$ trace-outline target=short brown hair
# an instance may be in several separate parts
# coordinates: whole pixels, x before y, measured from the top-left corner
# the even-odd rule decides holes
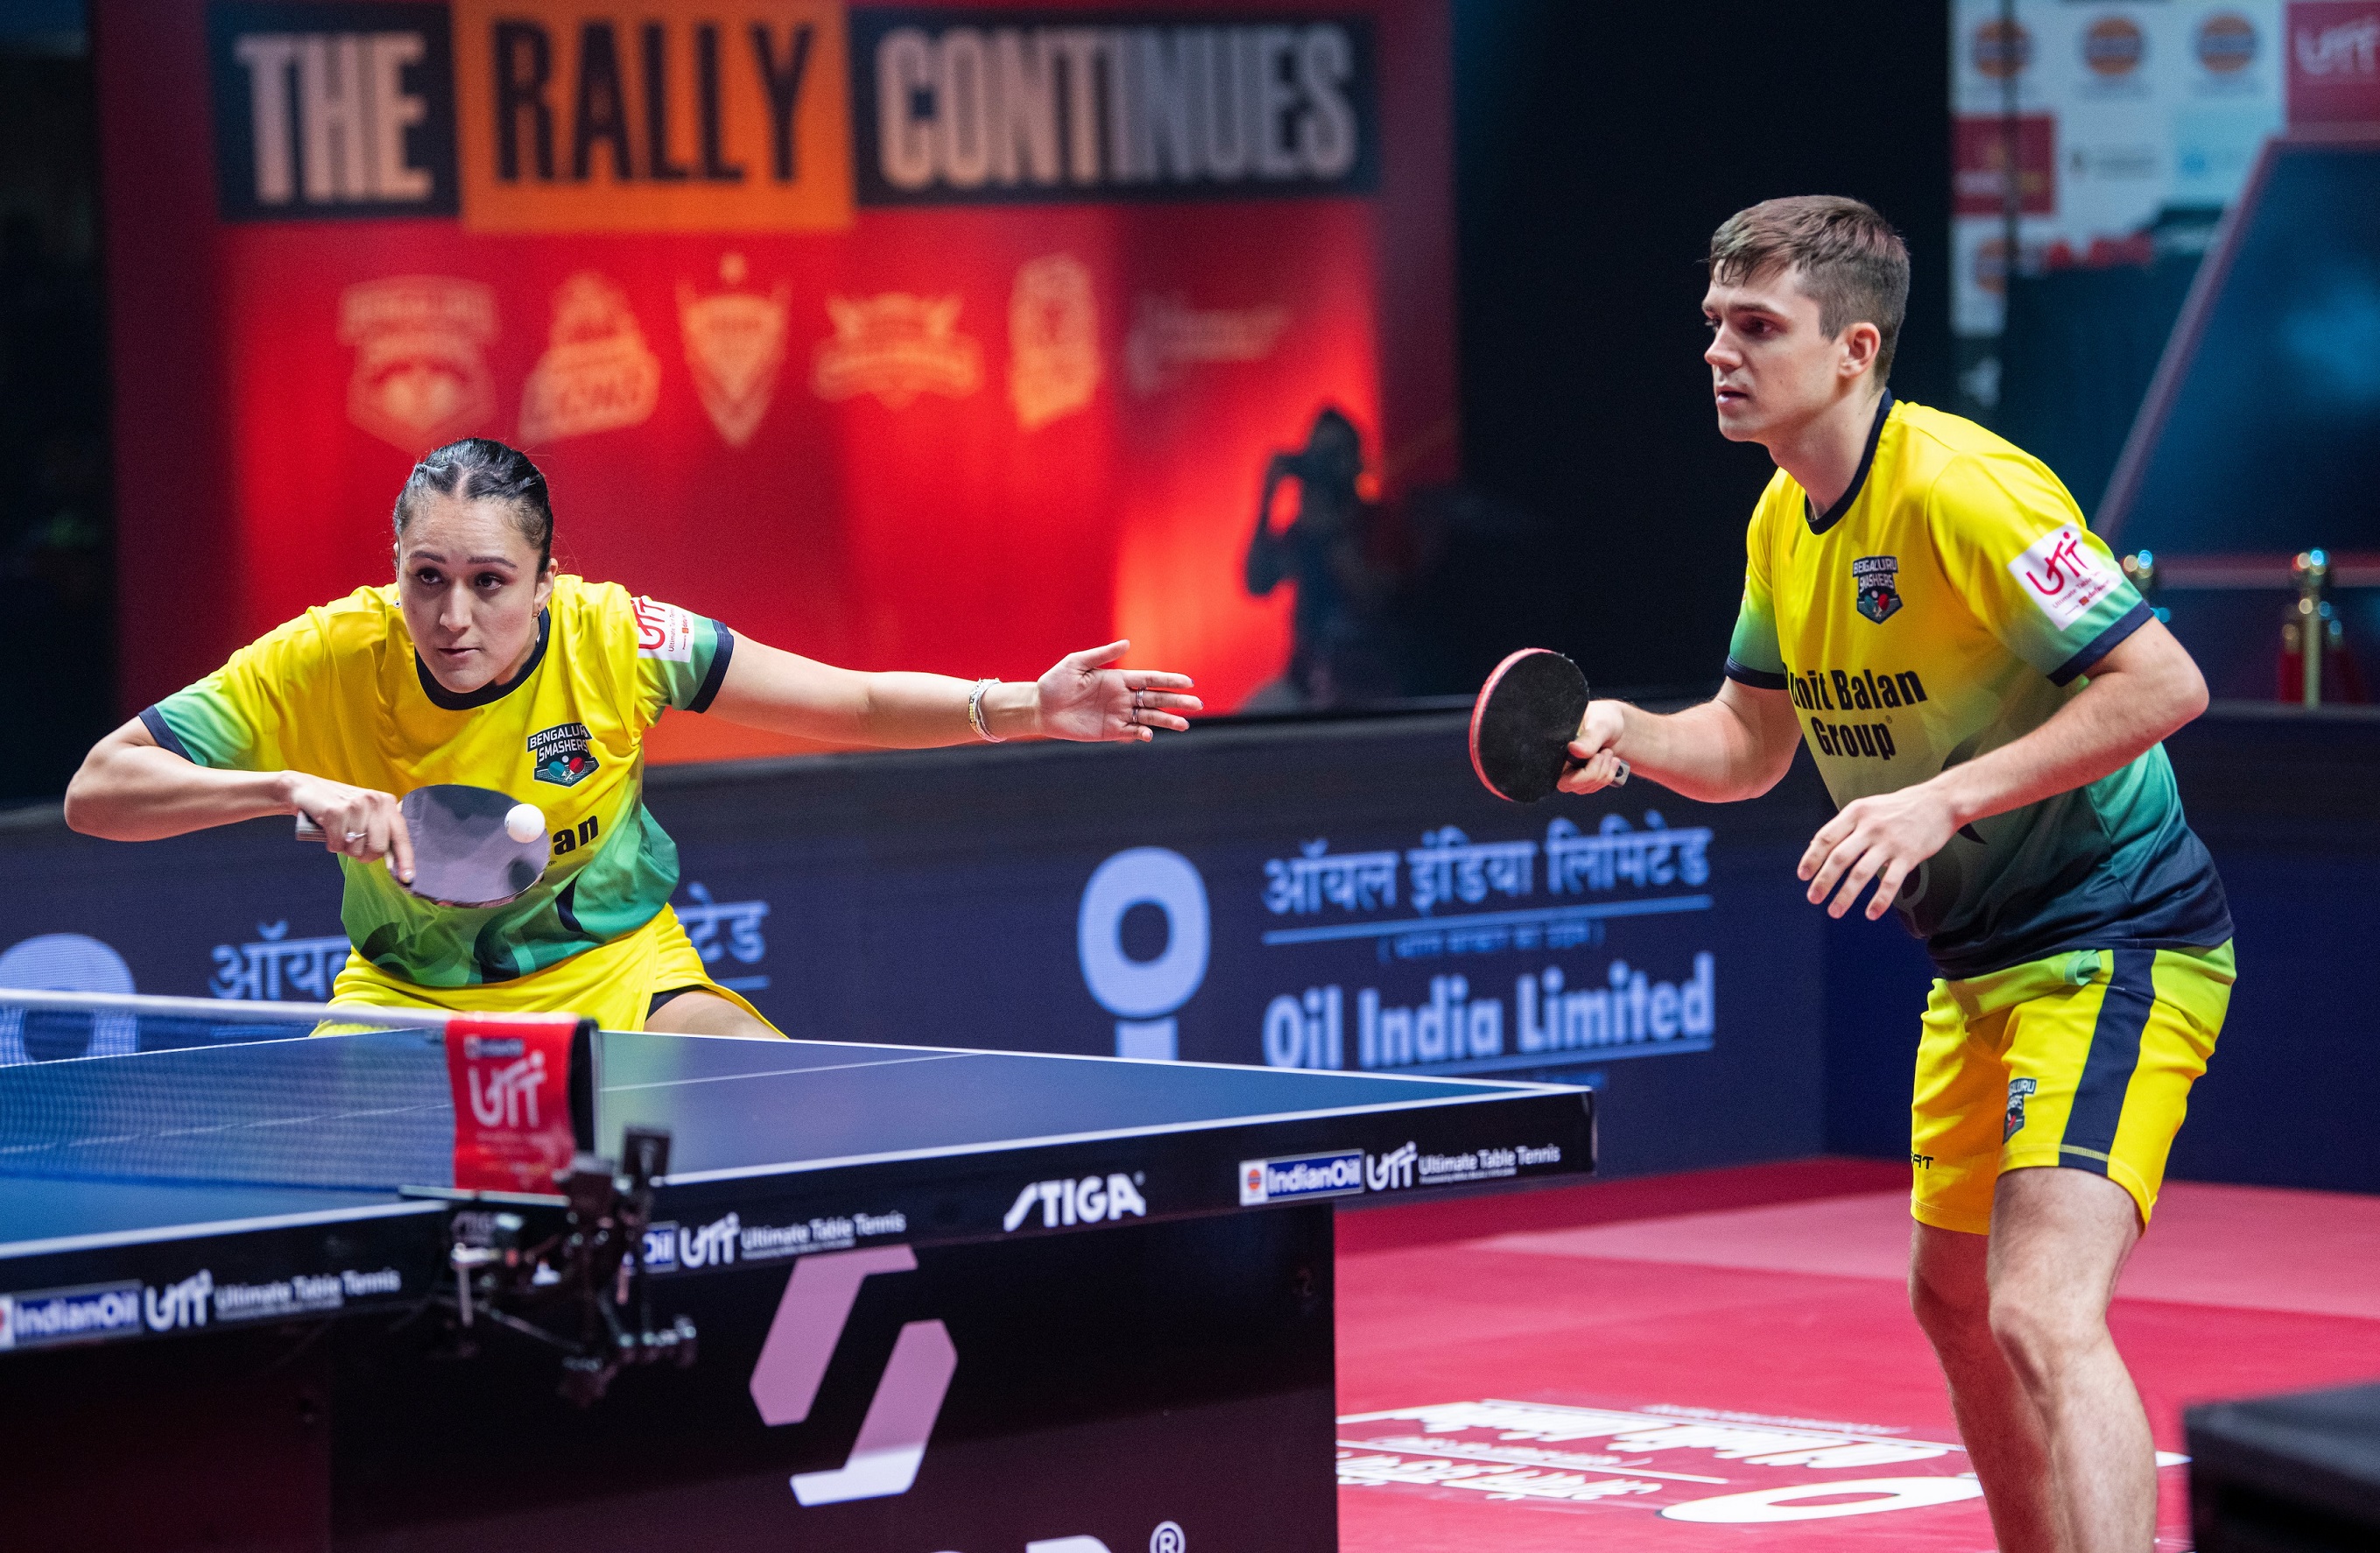
[[[1711,240],[1707,265],[1715,281],[1738,286],[1779,266],[1799,270],[1801,289],[1821,306],[1820,327],[1830,339],[1853,322],[1872,322],[1881,336],[1875,369],[1877,383],[1888,379],[1906,308],[1910,271],[1906,242],[1876,211],[1858,200],[1836,196],[1800,196],[1769,200],[1735,214],[1718,228]]]

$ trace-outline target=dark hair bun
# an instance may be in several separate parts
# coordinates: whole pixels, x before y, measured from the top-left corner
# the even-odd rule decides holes
[[[414,468],[395,504],[394,525],[400,542],[422,494],[450,495],[464,500],[489,499],[504,502],[510,507],[517,530],[538,551],[540,573],[551,560],[553,518],[546,477],[524,452],[494,439],[468,436],[429,452]]]

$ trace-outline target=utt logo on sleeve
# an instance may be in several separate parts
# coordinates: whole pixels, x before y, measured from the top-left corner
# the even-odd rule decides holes
[[[454,11],[464,223],[476,230],[515,232],[787,231],[844,228],[852,216],[844,7],[828,0],[649,0],[636,6],[598,0],[456,0]]]
[[[434,4],[233,3],[218,0],[208,13],[208,49],[215,131],[219,210],[225,221],[454,215],[457,205],[452,65],[446,6]]]
[[[638,656],[683,663],[692,662],[694,629],[691,617],[684,610],[640,595],[632,600],[638,629]]]
[[[2071,627],[2116,587],[2122,578],[2086,545],[2077,526],[2069,524],[2042,536],[2007,566],[2027,594],[2060,631]]]

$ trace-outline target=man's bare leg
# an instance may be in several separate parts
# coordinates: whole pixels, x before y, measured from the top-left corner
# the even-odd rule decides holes
[[[2140,1238],[2141,1225],[2131,1195],[2111,1180],[2075,1168],[2034,1168],[2005,1172],[1998,1182],[1987,1260],[1991,1330],[2045,1428],[2068,1553],[2151,1553],[2155,1535],[2156,1486],[2153,1438],[2142,1403],[2107,1329],[2106,1316],[2121,1268]]]
[[[776,1037],[777,1033],[729,1000],[710,993],[689,990],[676,996],[649,1016],[645,1028],[651,1032],[711,1035]]]
[[[2000,1553],[2056,1553],[2061,1548],[2057,1486],[2042,1413],[2009,1363],[1991,1327],[1987,1237],[1918,1224],[1912,1242],[1911,1290],[1912,1306],[1943,1368],[1960,1433],[1983,1487]]]

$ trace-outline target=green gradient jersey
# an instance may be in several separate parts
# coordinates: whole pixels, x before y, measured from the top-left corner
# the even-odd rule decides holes
[[[387,973],[418,985],[446,988],[504,981],[540,970],[639,928],[662,910],[679,877],[675,845],[642,805],[642,734],[670,707],[704,711],[723,679],[735,642],[726,627],[672,606],[570,576],[558,577],[528,661],[515,679],[461,696],[437,684],[416,656],[392,585],[367,589],[308,612],[237,652],[224,667],[148,709],[141,717],[159,744],[209,768],[298,771],[400,795],[428,784],[463,783],[498,789],[544,811],[552,835],[552,862],[541,882],[513,902],[492,908],[439,907],[400,888],[382,865],[344,858],[343,923],[356,949]]]
[[[2153,616],[2059,482],[2041,462],[1974,423],[1885,396],[1854,483],[1828,512],[1815,515],[1802,488],[1779,469],[1749,523],[1745,592],[1726,668],[1732,679],[1791,694],[1816,764],[1837,804],[1909,786],[2042,727],[2080,687],[2092,666]],[[1905,885],[1897,907],[1948,978],[1973,976],[2072,948],[2214,947],[2232,935],[2228,910],[2210,856],[2185,823],[2170,764],[2160,744],[2097,782],[1964,827]]]

